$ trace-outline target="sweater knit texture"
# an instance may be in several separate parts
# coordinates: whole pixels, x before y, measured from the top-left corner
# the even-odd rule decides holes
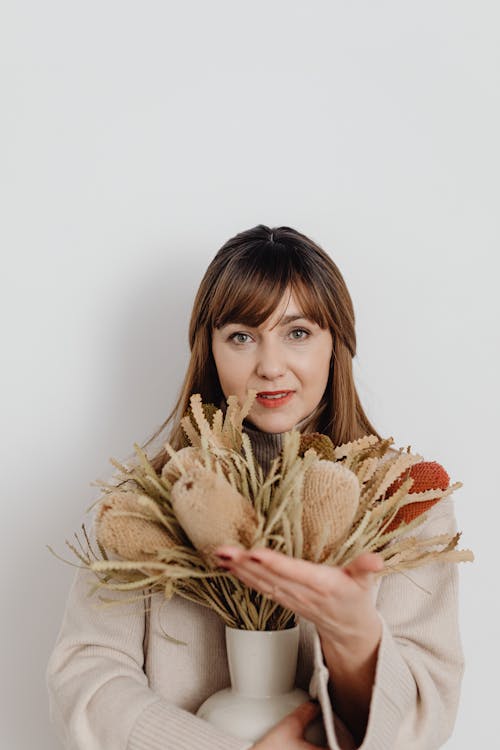
[[[225,643],[225,625],[214,611],[175,595],[167,602],[159,592],[142,601],[130,602],[127,592],[106,592],[107,597],[122,601],[118,606],[105,606],[87,594],[96,577],[88,571],[79,568],[72,583],[61,628],[48,663],[47,680],[51,717],[63,747],[74,750],[247,750],[253,744],[220,731],[194,714],[209,695],[230,685]],[[442,746],[452,733],[457,711],[464,665],[458,621],[458,564],[434,562],[403,574],[394,573],[381,579],[372,591],[382,628],[367,728],[360,750],[433,750]],[[351,750],[358,747],[335,711],[335,697],[315,624],[299,616],[300,638],[296,684],[319,701],[329,750]],[[453,501],[449,496],[430,509],[427,520],[413,533],[416,537],[457,532]],[[266,433],[244,422],[257,460],[266,472],[281,447],[283,433]],[[184,643],[173,643],[166,634]]]

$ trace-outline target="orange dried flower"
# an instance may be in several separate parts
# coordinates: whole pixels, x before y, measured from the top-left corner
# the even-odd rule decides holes
[[[424,492],[434,489],[445,490],[449,485],[450,478],[443,466],[437,462],[433,461],[423,461],[412,466],[390,485],[385,496],[390,497],[401,485],[408,477],[413,478],[414,482],[408,494]],[[388,533],[398,527],[401,523],[408,523],[418,516],[426,511],[440,500],[440,496],[435,499],[430,499],[408,504],[400,508],[393,520],[387,528]]]

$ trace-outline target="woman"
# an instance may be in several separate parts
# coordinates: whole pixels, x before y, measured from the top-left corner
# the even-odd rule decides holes
[[[458,704],[463,662],[457,619],[457,564],[432,563],[413,571],[411,576],[393,573],[374,586],[374,573],[381,565],[378,555],[364,554],[342,569],[290,558],[271,550],[248,552],[224,546],[218,550],[222,567],[297,614],[301,631],[297,683],[320,702],[303,704],[253,746],[258,750],[313,748],[302,737],[307,724],[321,708],[329,748],[345,750],[360,747],[364,750],[429,750],[440,747],[451,734]],[[362,409],[353,381],[352,359],[357,352],[352,301],[337,266],[317,244],[290,227],[270,228],[260,225],[227,241],[211,261],[196,296],[189,331],[191,358],[176,407],[146,446],[173,421],[168,439],[175,448],[181,447],[181,421],[193,392],[224,409],[230,393],[242,401],[249,387],[259,392],[244,425],[258,460],[266,471],[281,446],[283,433],[295,427],[303,432],[322,431],[337,445],[376,432]],[[116,609],[93,609],[85,595],[92,578],[79,570],[72,587],[62,627],[47,670],[52,716],[67,747],[89,750],[189,750],[243,750],[251,745],[221,732],[193,715],[210,694],[229,685],[223,623],[212,611],[176,596],[166,603],[155,593],[148,608],[136,603]],[[453,504],[449,496],[433,507],[418,533],[425,536],[456,531]],[[152,461],[159,473],[169,455],[162,449]],[[188,646],[164,638],[164,630]]]

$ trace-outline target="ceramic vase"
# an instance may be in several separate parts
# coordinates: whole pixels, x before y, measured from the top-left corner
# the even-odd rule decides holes
[[[254,742],[261,738],[274,726],[301,703],[310,700],[308,693],[294,686],[296,674],[299,640],[299,625],[290,629],[275,631],[251,631],[225,627],[226,644],[231,686],[211,695],[198,709],[196,715],[232,735]],[[307,726],[304,737],[307,741],[318,746],[327,746],[321,715]]]

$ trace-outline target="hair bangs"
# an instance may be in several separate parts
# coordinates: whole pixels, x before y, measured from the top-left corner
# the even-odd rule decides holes
[[[259,325],[270,316],[278,306],[290,282],[291,271],[289,260],[283,253],[277,252],[277,248],[271,248],[260,245],[247,250],[244,255],[239,254],[226,265],[218,280],[216,292],[212,300],[212,316],[213,326],[218,328],[231,322],[237,322],[254,327]]]
[[[253,327],[257,327],[271,315],[278,306],[288,285],[284,279],[278,285],[269,280],[265,283],[255,277],[248,277],[244,279],[233,280],[231,292],[224,294],[222,288],[220,298],[221,304],[218,310],[214,310],[214,327],[221,327],[229,323],[236,322]],[[238,290],[238,281],[241,286]]]
[[[306,318],[316,323],[323,329],[334,327],[325,312],[325,306],[321,304],[321,298],[319,294],[317,285],[310,280],[306,281],[303,276],[298,274],[291,281],[292,288],[297,300],[299,308]]]
[[[229,323],[239,323],[254,327],[260,326],[279,306],[287,289],[291,289],[296,297],[300,310],[306,318],[316,323],[322,328],[330,327],[330,322],[326,316],[317,287],[321,284],[320,278],[313,279],[297,254],[280,252],[275,244],[273,253],[255,251],[243,262],[240,256],[238,264],[229,264],[219,278],[216,293],[211,301],[211,316],[214,328],[219,328]]]

